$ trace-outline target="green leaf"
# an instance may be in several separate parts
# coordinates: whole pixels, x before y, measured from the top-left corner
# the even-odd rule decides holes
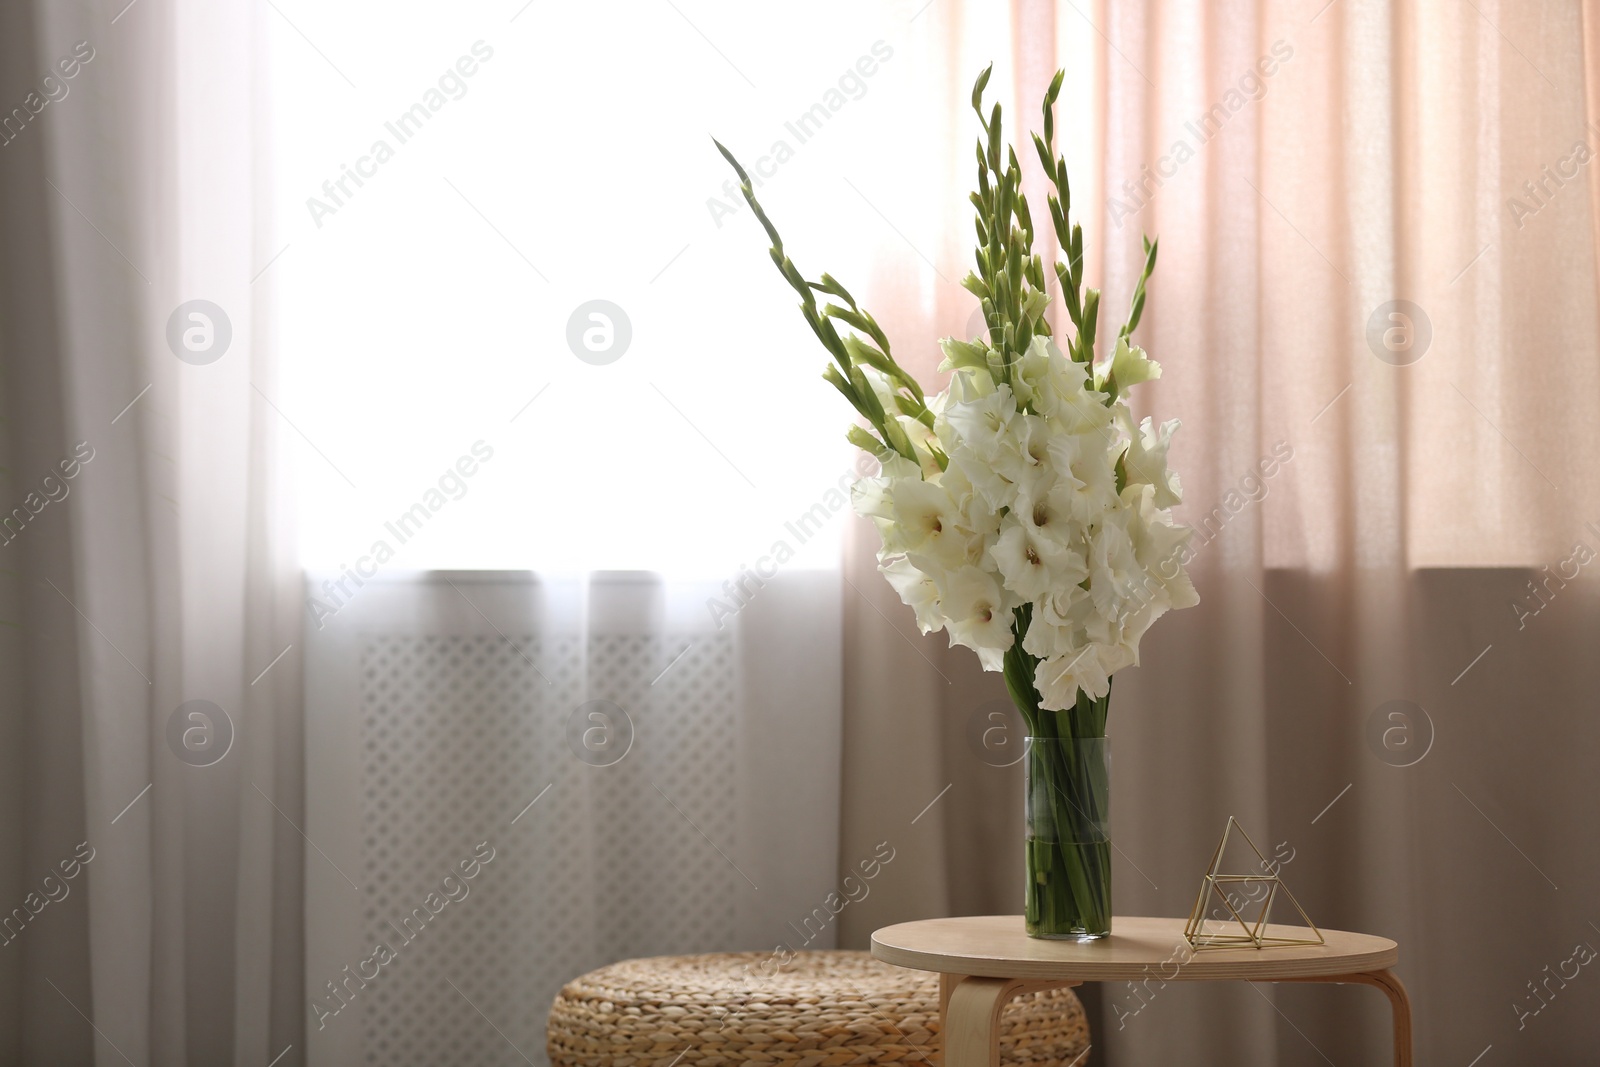
[[[1046,142],[1038,133],[1033,133],[1032,139],[1043,170],[1048,177],[1054,178],[1054,167],[1050,149]]]
[[[824,314],[831,318],[840,319],[856,329],[871,336],[881,347],[887,347],[887,339],[874,319],[869,314],[853,309],[846,309],[830,303],[824,309]],[[880,353],[884,359],[892,365],[887,356]],[[895,366],[895,372],[905,373]]]
[[[889,419],[883,425],[886,439],[893,449],[907,458],[919,463],[915,450],[905,432],[898,422]]]
[[[1092,354],[1093,347],[1095,342],[1100,296],[1100,290],[1091,288],[1085,291],[1083,314],[1083,321],[1080,326],[1080,340],[1084,346],[1086,351]]]
[[[1147,283],[1153,272],[1158,250],[1158,241],[1153,242],[1146,236],[1143,242],[1146,255],[1144,267],[1131,300],[1128,319],[1119,333],[1119,337],[1129,338],[1140,322],[1145,303]]]
[[[865,405],[863,412],[876,427],[884,428],[886,421],[886,416],[879,397],[859,367],[853,366],[849,369],[849,381],[860,401],[858,406]]]
[[[745,170],[729,150],[713,137],[713,143],[725,159],[732,167],[743,184],[749,184],[749,177]]]
[[[920,408],[924,397],[919,382],[884,353],[863,341],[858,337],[853,335],[844,339],[844,345],[853,362],[870,366],[884,374],[894,384],[907,391]]]
[[[882,441],[864,428],[858,425],[851,425],[847,431],[847,439],[854,445],[862,450],[878,457],[881,460],[892,451]]]
[[[866,414],[857,398],[854,390],[842,376],[837,366],[829,365],[824,372],[822,377],[840,391],[861,414]]]
[[[971,103],[974,110],[978,112],[981,122],[982,116],[982,97],[993,70],[992,62],[978,77],[972,90]]]
[[[978,369],[987,367],[987,359],[988,345],[981,343],[973,343],[947,338],[940,343],[946,358],[939,368],[942,371],[957,369]]]
[[[1042,106],[1044,131],[1046,139],[1053,140],[1054,121],[1053,116],[1055,104],[1059,96],[1064,77],[1064,69],[1058,69],[1045,95]],[[1050,169],[1047,164],[1046,171]]]
[[[812,288],[822,292],[837,296],[846,301],[853,310],[857,308],[856,302],[849,292],[838,282],[825,272],[818,283],[812,283]]]

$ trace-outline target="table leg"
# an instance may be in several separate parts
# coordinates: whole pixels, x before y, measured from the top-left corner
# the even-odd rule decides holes
[[[943,1033],[944,1067],[999,1067],[999,1022],[1002,1008],[1025,984],[1015,979],[965,977],[958,980],[949,994],[945,1008]]]
[[[1338,984],[1363,984],[1380,989],[1388,998],[1391,1004],[1395,1067],[1413,1067],[1411,1011],[1408,996],[1400,979],[1389,969],[1379,971],[1333,976],[1276,979],[1272,981],[1316,982]]]
[[[945,1020],[947,1016],[950,997],[956,985],[960,983],[965,976],[957,974],[943,973],[939,974],[940,982],[939,1012],[941,1020]]]
[[[1076,986],[1076,981],[1045,981],[965,976],[941,973],[940,1000],[942,1023],[943,1067],[998,1067],[1000,1020],[1005,1005],[1015,996],[1035,991]]]
[[[1408,996],[1399,978],[1391,970],[1384,970],[1349,976],[1350,980],[1378,988],[1385,993],[1391,1003],[1394,1041],[1394,1058],[1396,1067],[1412,1067],[1412,1030],[1411,1011]]]

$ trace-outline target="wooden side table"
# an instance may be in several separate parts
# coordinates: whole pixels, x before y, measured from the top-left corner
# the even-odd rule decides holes
[[[1077,985],[1085,981],[1219,981],[1356,983],[1378,987],[1392,1002],[1395,1067],[1412,1067],[1410,1004],[1401,981],[1390,971],[1398,959],[1398,945],[1392,940],[1358,933],[1324,930],[1325,945],[1191,950],[1183,937],[1184,919],[1115,917],[1110,938],[1088,943],[1032,939],[1026,935],[1022,915],[933,919],[895,925],[878,930],[872,937],[872,955],[886,963],[940,973],[945,1067],[998,1067],[1000,1010],[1012,997],[1036,990]],[[1268,929],[1272,936],[1309,937],[1309,929],[1274,925]]]

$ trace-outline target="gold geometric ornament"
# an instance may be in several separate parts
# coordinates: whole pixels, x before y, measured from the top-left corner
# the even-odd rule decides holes
[[[1320,945],[1325,943],[1323,936],[1276,872],[1279,868],[1271,865],[1231,815],[1205,875],[1199,893],[1185,929],[1185,938],[1196,951],[1251,946],[1258,948],[1298,945]],[[1267,935],[1268,919],[1273,903],[1281,892],[1315,936],[1310,939]],[[1220,870],[1230,837],[1236,829],[1254,855],[1263,874],[1224,874]],[[1233,890],[1254,885],[1261,890],[1256,899],[1236,900]],[[1224,917],[1217,919],[1207,918],[1207,906],[1213,897],[1221,903]],[[1244,917],[1254,903],[1261,907],[1253,922]]]

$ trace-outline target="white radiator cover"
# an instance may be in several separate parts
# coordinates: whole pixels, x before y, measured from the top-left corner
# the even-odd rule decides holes
[[[409,575],[370,581],[320,630],[307,631],[307,993],[309,1063],[318,1064],[543,1064],[545,1013],[564,981],[614,959],[649,955],[774,947],[836,887],[839,735],[837,574],[804,572],[772,581],[722,630],[713,627],[703,601],[718,590],[666,585],[645,576],[605,576],[557,586],[514,574]],[[609,767],[581,762],[567,740],[576,708],[598,698],[624,708],[634,728],[627,754]],[[808,947],[830,947],[831,930]]]

